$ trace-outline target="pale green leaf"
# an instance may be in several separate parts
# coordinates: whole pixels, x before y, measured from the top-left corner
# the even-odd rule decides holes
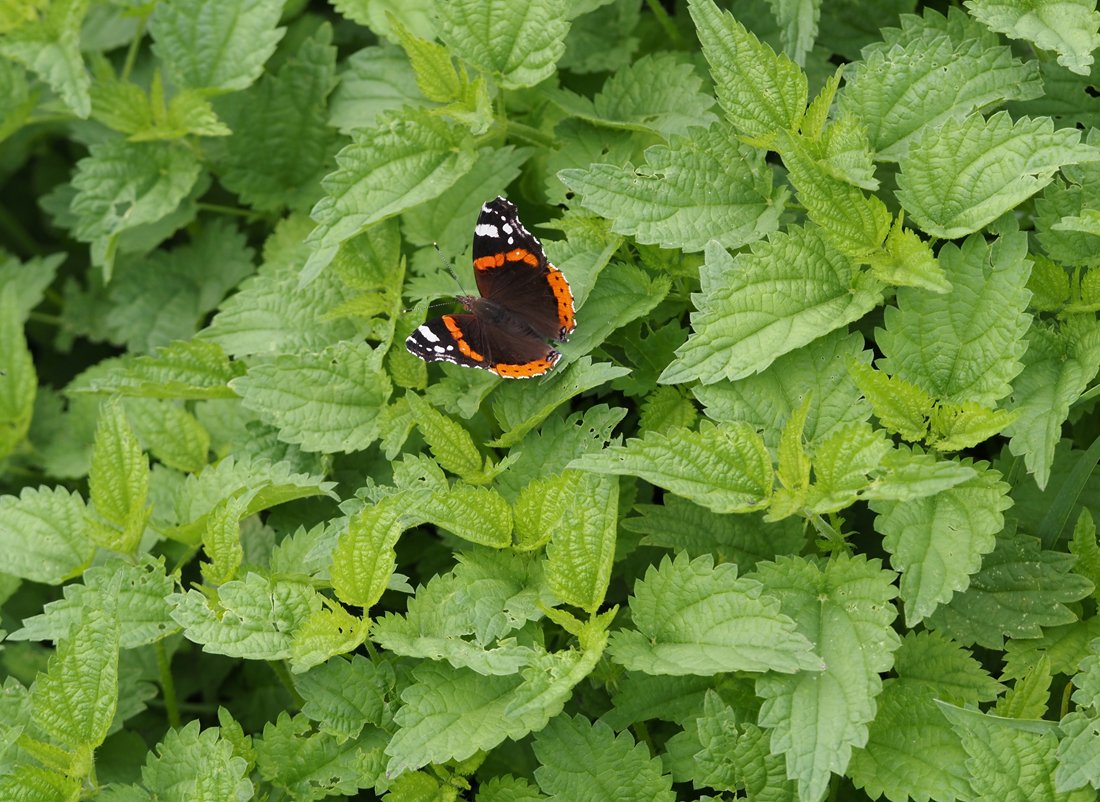
[[[1020,360],[1026,347],[1024,337],[1032,318],[1025,312],[1029,295],[1025,287],[1030,264],[1027,258],[1027,236],[1015,233],[988,244],[980,234],[970,237],[959,246],[949,243],[940,249],[939,260],[953,283],[951,293],[935,294],[908,288],[898,289],[896,305],[887,307],[876,342],[885,356],[877,365],[891,375],[911,382],[941,401],[961,403],[972,402],[992,407],[1012,390],[1009,383],[1023,368]]]
[[[765,593],[765,588],[755,580],[737,576],[737,566],[729,563],[716,565],[708,554],[691,561],[682,552],[673,560],[663,558],[658,568],[650,567],[643,578],[636,583],[630,605],[634,629],[616,630],[609,646],[612,659],[631,670],[655,674],[696,674],[711,675],[731,671],[794,673],[800,671],[821,671],[825,666],[805,636],[796,631],[794,622],[780,611],[779,601]]]
[[[99,363],[104,369],[84,374],[76,379],[66,388],[67,392],[116,393],[125,396],[192,399],[215,398],[235,398],[236,394],[227,386],[231,380],[243,374],[243,366],[238,363],[231,363],[220,346],[198,340],[173,342],[150,355],[127,355],[113,362]]]
[[[883,546],[891,556],[891,565],[901,573],[900,596],[904,603],[907,625],[911,627],[928,617],[940,605],[949,601],[956,592],[966,590],[973,576],[982,567],[983,557],[994,550],[997,535],[1004,527],[1004,512],[1011,504],[1008,494],[1009,487],[997,472],[978,462],[974,467],[980,471],[974,478],[926,497],[904,501],[871,501],[871,507],[877,514],[875,529],[883,534]]]
[[[85,520],[86,508],[79,494],[71,493],[62,487],[34,489],[26,486],[17,497],[12,495],[0,496],[0,551],[4,556],[3,569],[6,573],[32,580],[57,585],[67,578],[77,575],[90,563],[95,551]]]
[[[871,255],[869,262],[877,277],[885,283],[897,286],[917,287],[933,292],[941,293],[950,291],[951,284],[932,251],[931,243],[920,238],[915,232],[903,227],[903,215],[898,215],[880,253]]]
[[[740,379],[765,370],[776,358],[799,348],[828,333],[862,317],[881,301],[881,288],[866,274],[859,272],[849,259],[829,245],[817,227],[794,227],[754,246],[751,252],[732,257],[715,242],[707,246],[707,260],[701,274],[702,290],[694,299],[698,311],[692,313],[692,335],[660,378],[662,383],[677,383],[697,379],[710,384],[723,378]]]
[[[705,57],[709,63],[719,102],[727,118],[740,134],[760,140],[767,140],[779,131],[795,129],[804,114],[808,96],[807,78],[800,68],[785,55],[778,55],[727,12],[721,10],[710,0],[690,0],[689,7]]]
[[[569,113],[595,126],[646,132],[655,131],[668,138],[674,135],[689,135],[691,127],[707,128],[718,119],[709,111],[715,100],[702,91],[702,81],[692,65],[673,53],[659,52],[645,55],[616,71],[607,80],[599,93],[591,99],[569,92],[553,95],[554,101]]]
[[[324,607],[314,610],[295,632],[291,645],[290,668],[293,673],[306,672],[335,656],[350,653],[362,644],[368,635],[369,620],[358,618],[341,605],[330,601],[327,597],[321,596]]]
[[[282,11],[283,0],[228,0],[214,4],[198,0],[175,0],[158,4],[150,24],[154,52],[162,61],[176,86],[225,91],[242,90],[256,81],[286,29],[276,27]]]
[[[90,86],[91,82],[80,52],[81,27],[88,12],[89,0],[55,0],[44,5],[39,16],[32,5],[22,23],[13,30],[5,30],[0,38],[0,53],[32,70],[54,90],[73,114],[80,118],[87,118],[91,111]]]
[[[82,784],[78,779],[27,763],[23,763],[15,766],[11,773],[0,777],[0,794],[14,802],[78,802],[83,791]],[[147,797],[139,797],[135,800],[122,800],[122,802],[147,802]]]
[[[348,659],[336,658],[294,678],[295,688],[304,698],[302,712],[312,720],[318,722],[322,731],[341,739],[357,737],[365,724],[384,725],[386,715],[386,698],[394,679],[392,667],[382,660],[372,661],[357,653]]]
[[[602,270],[584,303],[578,330],[571,337],[569,345],[563,348],[563,361],[568,364],[603,344],[611,333],[634,320],[643,319],[667,297],[672,284],[667,276],[653,276],[645,270],[622,262],[613,261]]]
[[[1044,656],[1026,671],[996,704],[991,712],[998,716],[1021,719],[1040,719],[1045,716],[1050,700],[1050,689],[1052,678],[1050,660]]]
[[[534,86],[553,74],[556,63],[565,51],[564,40],[570,26],[566,0],[454,0],[438,7],[441,37],[452,53],[460,54],[461,59],[483,71],[499,76],[503,87],[511,89]]]
[[[894,161],[905,154],[911,142],[922,130],[1008,100],[1027,100],[1040,95],[1042,89],[1036,62],[1021,62],[997,37],[953,6],[946,17],[932,8],[924,8],[922,17],[904,15],[894,35],[863,48],[863,60],[848,66],[845,88],[838,101],[838,110],[857,115],[866,125],[878,159]]]
[[[57,277],[59,267],[65,262],[66,256],[61,253],[35,257],[22,261],[7,256],[0,252],[0,290],[10,285],[15,291],[15,304],[10,316],[24,322],[46,295],[47,290]],[[4,320],[9,319],[9,312],[5,311]]]
[[[653,145],[645,151],[645,165],[596,163],[585,169],[565,169],[557,174],[569,189],[580,195],[583,207],[611,220],[614,232],[634,236],[639,242],[692,252],[702,250],[711,239],[733,249],[760,239],[776,229],[787,197],[786,190],[773,188],[771,170],[764,165],[763,154],[739,142],[730,126],[716,123],[704,131],[695,130],[690,137],[674,135],[668,144]]]
[[[639,433],[643,435],[648,431],[664,432],[674,428],[693,428],[698,417],[698,410],[681,388],[670,386],[658,386],[641,403],[639,418]]]
[[[1005,644],[1005,663],[1002,680],[1022,679],[1039,663],[1045,660],[1049,663],[1053,674],[1073,675],[1092,654],[1091,643],[1100,637],[1100,618],[1090,617],[1063,625],[1043,627],[1041,637],[1012,639]],[[1088,704],[1090,700],[1077,697],[1078,704]]]
[[[976,18],[993,30],[1006,35],[1010,38],[1027,40],[1041,50],[1052,50],[1058,53],[1058,63],[1075,73],[1089,75],[1093,59],[1092,52],[1100,46],[1100,16],[1091,0],[965,0],[965,5]]]
[[[1010,437],[1009,449],[1015,456],[1023,456],[1026,466],[1040,489],[1046,488],[1054,458],[1054,451],[1070,409],[1094,378],[1100,365],[1100,330],[1092,316],[1074,315],[1063,320],[1061,327],[1057,329],[1037,321],[1027,331],[1027,349],[1022,357],[1023,369],[1013,382],[1012,394],[1008,400],[1007,407],[1019,415],[1005,430]]]
[[[433,492],[419,504],[413,503],[409,505],[409,513],[417,511],[423,520],[472,543],[493,548],[505,548],[511,545],[512,513],[508,504],[494,489],[457,483],[446,490]]]
[[[660,759],[651,755],[645,744],[637,744],[627,731],[617,735],[603,722],[592,722],[580,715],[559,717],[534,737],[533,748],[539,763],[533,774],[540,787],[550,798],[577,802],[603,802],[612,798],[618,802],[672,802],[676,797],[672,789],[672,778],[665,773]]]
[[[171,616],[184,630],[185,636],[209,653],[254,660],[278,660],[290,658],[294,633],[322,604],[319,594],[308,583],[285,578],[273,579],[249,572],[243,579],[235,579],[220,586],[210,598],[197,590],[174,594],[168,598],[173,606]]]
[[[1092,582],[1094,586],[1094,597],[1100,590],[1100,544],[1097,540],[1097,531],[1095,522],[1090,511],[1086,509],[1082,509],[1078,517],[1069,546],[1069,550],[1077,559],[1075,566],[1075,572]]]
[[[955,594],[949,603],[940,607],[927,620],[927,625],[965,644],[975,643],[993,649],[1003,649],[1005,636],[1016,638],[1037,638],[1044,628],[1072,622],[1078,617],[1065,605],[1083,598],[1093,590],[1091,582],[1072,573],[1073,556],[1066,553],[1042,550],[1039,539],[1026,535],[1015,533],[998,536],[995,550],[983,558],[981,569],[971,577],[970,586],[965,592]]]
[[[193,720],[181,728],[169,730],[157,747],[156,753],[150,752],[142,769],[143,786],[153,792],[158,802],[219,802],[252,798],[255,788],[248,778],[249,766],[245,759],[235,754],[232,743],[224,738],[218,726],[201,730],[199,721]]]
[[[264,725],[262,738],[255,739],[256,769],[261,777],[286,799],[320,800],[337,796],[354,797],[359,790],[371,788],[384,781],[384,759],[382,748],[385,744],[385,733],[375,728],[366,728],[357,739],[341,741],[331,735],[317,731],[302,713],[292,717],[284,710],[274,722]]]
[[[70,751],[91,750],[99,746],[106,737],[118,702],[118,667],[120,628],[114,597],[121,585],[117,576],[98,598],[98,603],[85,608],[80,621],[59,644],[44,674],[38,676],[30,692],[33,725]]]
[[[837,512],[853,503],[871,483],[870,475],[878,469],[892,447],[881,431],[864,422],[857,422],[838,429],[816,446],[812,457],[814,480],[807,497],[807,509],[816,515]]]
[[[795,62],[804,68],[807,53],[813,48],[818,29],[822,0],[767,0],[780,26],[781,39],[784,44],[784,52]]]
[[[813,387],[813,398],[803,433],[807,443],[819,442],[849,423],[869,420],[870,409],[849,373],[849,363],[864,364],[871,359],[871,352],[864,350],[864,338],[857,333],[834,331],[780,357],[763,371],[734,382],[724,380],[713,384],[692,386],[692,394],[704,405],[706,417],[723,422],[744,421],[762,431],[765,442],[773,449],[777,444],[777,437],[783,423],[802,400],[808,387]]]
[[[331,97],[329,123],[346,134],[357,128],[368,128],[376,124],[382,115],[405,106],[427,106],[427,101],[419,91],[414,73],[407,57],[401,49],[383,44],[368,46],[350,55],[344,62],[339,84]],[[370,7],[377,7],[377,3],[371,2]]]
[[[218,503],[207,517],[206,530],[203,536],[203,549],[209,561],[202,564],[203,577],[206,583],[215,586],[222,585],[235,578],[243,558],[240,523],[241,517],[246,507],[246,500],[240,497],[231,496]]]
[[[1054,787],[1070,796],[1067,792],[1079,789],[1082,802],[1090,798],[1100,786],[1100,719],[1080,711],[1075,711],[1064,717],[1059,723],[1059,727],[1064,735],[1057,748],[1057,767],[1054,773]]]
[[[929,419],[930,425],[929,444],[937,450],[946,452],[971,448],[1003,431],[1017,416],[1014,412],[1007,410],[994,410],[973,402],[965,402],[960,404],[940,403],[933,408]]]
[[[0,460],[11,454],[26,437],[31,425],[37,391],[37,377],[33,358],[29,350],[24,333],[25,314],[19,309],[17,288],[14,282],[8,281],[0,286]]]
[[[936,632],[916,631],[903,636],[901,647],[895,654],[894,671],[905,685],[924,688],[937,698],[956,704],[975,705],[995,700],[1005,688],[991,677],[981,663],[967,650]]]
[[[95,513],[109,524],[97,538],[102,545],[129,554],[134,552],[144,532],[148,512],[146,506],[149,489],[149,462],[119,400],[113,399],[101,405],[89,475],[89,494]]]
[[[485,466],[485,461],[475,445],[471,436],[460,424],[438,411],[420,396],[413,394],[406,394],[405,398],[411,409],[421,434],[431,450],[432,454],[442,468],[469,481],[476,479],[481,475]]]
[[[974,478],[978,474],[974,468],[957,460],[945,459],[933,453],[926,453],[918,447],[899,446],[885,455],[881,463],[882,472],[862,494],[862,498],[871,501],[876,500],[900,502],[931,496]]]
[[[8,635],[8,640],[63,641],[81,620],[85,610],[105,605],[101,595],[110,591],[116,596],[116,610],[120,625],[120,648],[132,649],[153,643],[179,630],[171,618],[167,598],[174,590],[174,582],[166,575],[163,560],[145,556],[137,563],[115,558],[103,564],[90,567],[84,572],[82,583],[70,583],[63,587],[64,598],[47,603],[40,614],[24,618],[22,628]],[[118,588],[113,588],[112,582],[116,576],[121,577]]]
[[[506,555],[485,557],[477,552],[460,559],[453,572],[436,576],[410,599],[405,615],[388,614],[376,621],[372,628],[371,638],[388,651],[405,656],[447,661],[456,668],[468,668],[482,675],[514,675],[531,663],[535,652],[524,633],[518,632],[527,622],[540,618],[543,592],[541,563],[533,557],[522,558]]]
[[[891,601],[896,593],[892,573],[881,569],[877,560],[837,555],[822,567],[800,558],[780,558],[776,562],[758,565],[754,577],[781,601],[782,611],[794,619],[799,631],[812,641],[827,668],[821,673],[801,673],[790,676],[767,675],[757,680],[757,693],[763,700],[759,724],[772,728],[771,751],[786,754],[787,775],[798,782],[800,799],[820,799],[833,773],[844,773],[854,747],[864,746],[876,709],[875,698],[881,690],[881,672],[889,670],[900,639],[891,627],[896,611]]]
[[[924,231],[938,237],[953,239],[973,233],[1013,208],[1046,186],[1062,166],[1097,159],[1097,150],[1080,142],[1080,132],[1073,128],[1056,130],[1049,118],[1022,118],[1014,122],[1006,113],[1000,112],[987,119],[976,113],[962,119],[949,119],[941,125],[924,129],[912,142],[906,155],[901,158],[898,178],[898,198],[905,210]]]
[[[123,405],[141,442],[157,460],[169,467],[188,473],[198,472],[208,463],[210,444],[210,434],[182,404],[170,400],[146,398],[129,398]]]
[[[772,491],[773,473],[771,458],[758,434],[745,423],[716,425],[703,420],[698,431],[678,429],[665,433],[650,432],[645,437],[629,440],[626,444],[583,455],[573,461],[569,467],[605,474],[636,476],[718,513],[745,512],[763,507]]]
[[[568,490],[561,495],[573,497],[561,499],[567,504],[561,527],[554,530],[546,551],[546,581],[557,597],[566,603],[580,608],[594,615],[603,603],[610,579],[614,556],[618,517],[619,487],[617,477],[580,473],[567,473]]]
[[[379,415],[391,392],[390,382],[378,365],[379,354],[366,343],[339,342],[315,354],[285,354],[270,362],[253,366],[244,376],[233,380],[229,386],[242,396],[242,403],[265,421],[279,428],[279,437],[286,442],[298,444],[306,451],[347,452],[363,450],[380,437]]]
[[[302,270],[302,283],[312,280],[330,263],[341,243],[373,224],[436,197],[469,171],[476,163],[476,152],[464,132],[427,113],[406,109],[400,114],[387,117],[371,128],[356,130],[352,143],[341,150],[336,157],[338,169],[322,181],[325,196],[313,208],[312,217],[319,224],[307,240],[315,248]]]

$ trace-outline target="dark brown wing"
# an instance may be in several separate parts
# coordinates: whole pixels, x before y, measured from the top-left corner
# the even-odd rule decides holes
[[[516,207],[504,198],[499,197],[484,205],[476,225],[473,243],[473,261],[476,282],[481,295],[523,322],[533,331],[546,338],[565,341],[575,328],[574,301],[569,285],[562,272],[548,262],[539,240],[525,228],[519,220]]]

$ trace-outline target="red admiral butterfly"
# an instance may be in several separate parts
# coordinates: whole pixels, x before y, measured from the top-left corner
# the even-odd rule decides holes
[[[504,378],[528,378],[544,374],[555,365],[562,355],[545,341],[566,341],[575,328],[573,295],[563,273],[548,262],[540,242],[520,223],[515,205],[500,196],[483,206],[473,234],[473,267],[480,296],[460,296],[455,299],[468,310],[468,314],[450,314],[424,322],[405,340],[408,351],[427,362],[448,361],[463,366],[485,369]]]

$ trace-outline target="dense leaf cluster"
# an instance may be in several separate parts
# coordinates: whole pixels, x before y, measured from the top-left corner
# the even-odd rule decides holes
[[[1100,471],[1100,131],[1096,69],[1100,16],[1091,0],[965,0],[944,12],[910,0],[771,0],[644,2],[633,0],[13,0],[0,7],[0,800],[308,800],[339,797],[496,802],[639,800],[1091,800],[1100,788]],[[479,206],[499,193],[514,199],[575,291],[578,329],[551,374],[526,382],[412,358],[403,340],[454,287],[430,244],[464,263]]]

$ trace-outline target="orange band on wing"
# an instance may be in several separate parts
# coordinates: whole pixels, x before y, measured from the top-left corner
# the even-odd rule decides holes
[[[454,339],[460,352],[465,356],[475,361],[481,362],[485,361],[485,357],[472,349],[466,340],[464,334],[451,315],[444,315],[441,319]]]
[[[505,378],[519,378],[539,376],[550,370],[557,363],[556,359],[541,359],[521,364],[509,364],[499,363],[491,366],[490,370]]]
[[[507,262],[521,262],[536,267],[539,263],[539,259],[534,253],[522,248],[517,248],[510,251],[480,257],[473,262],[475,269],[484,270],[502,266]]]
[[[575,327],[574,299],[569,285],[562,272],[551,265],[547,278],[556,299],[558,316],[566,333],[572,332]]]

